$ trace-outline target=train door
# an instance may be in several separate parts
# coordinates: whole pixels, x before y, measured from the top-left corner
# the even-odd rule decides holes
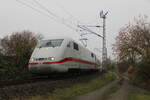
[[[96,55],[94,55],[95,61],[95,68],[99,67],[97,65],[97,60]]]
[[[80,54],[80,49],[78,44],[74,42],[73,43],[73,53],[75,60],[76,58],[75,65],[77,68],[80,68],[80,57],[81,59]]]
[[[94,68],[96,68],[96,65],[97,61],[95,60],[97,60],[95,55],[93,54],[95,53],[91,53],[92,60],[94,64]]]
[[[67,57],[69,57],[71,61],[68,63],[67,63],[70,68],[73,69],[79,69],[79,65],[80,53],[78,44],[72,41],[73,42],[70,41],[67,45],[68,52],[67,50],[65,51],[67,55]]]

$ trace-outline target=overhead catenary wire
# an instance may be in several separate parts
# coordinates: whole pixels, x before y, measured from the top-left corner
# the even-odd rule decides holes
[[[61,23],[66,25],[68,27],[76,31],[78,30],[76,29],[67,23],[65,22],[67,22],[65,18],[62,18],[52,12],[47,8],[41,4],[41,3],[36,0],[32,0],[38,5],[40,6],[38,7],[40,7],[44,10],[51,15],[55,17],[59,20],[60,20]]]
[[[67,10],[61,5],[59,4],[61,3],[57,3],[57,7],[58,5],[68,16],[69,14],[70,19],[72,19],[76,21],[78,23],[76,24],[78,28],[79,28],[78,25],[83,24],[83,22],[82,22],[71,14],[68,10]],[[80,30],[77,32],[80,32],[80,35],[81,39],[79,39],[84,46],[87,47],[87,40],[84,40],[83,36],[86,35],[82,33],[83,31],[79,29]],[[91,30],[89,34],[91,34],[92,31]],[[84,28],[83,30],[85,31]],[[85,27],[86,27],[86,26],[85,25]],[[88,33],[87,32],[87,34],[88,34]]]
[[[77,31],[77,29],[73,27],[72,26],[67,24],[66,22],[65,24],[65,21],[62,17],[62,19],[57,17],[56,19],[56,15],[54,18],[54,15],[49,12],[50,13],[48,13],[45,8],[45,12],[46,10],[47,14],[40,10],[34,7],[33,8],[33,3],[32,6],[30,1],[30,4],[25,2],[27,0],[24,0],[24,2],[21,0],[15,0],[21,4],[26,6],[37,12],[50,18],[59,23],[63,24],[69,28],[75,31]],[[42,7],[43,11],[44,9]],[[48,10],[49,9],[47,9],[47,10]],[[52,17],[52,15],[53,15],[53,16]]]
[[[36,0],[33,0],[36,4],[48,13],[53,16],[59,18],[58,16],[45,7],[40,3]]]
[[[88,34],[94,34],[99,37],[103,38],[103,36],[99,34],[96,32],[95,32],[88,28],[89,27],[102,27],[104,26],[94,25],[81,25],[81,22],[75,17],[67,10],[61,5],[57,3],[57,6],[58,4],[60,8],[68,15],[73,19],[77,20],[78,24],[77,27],[81,28],[83,30],[79,32],[87,31],[86,32],[86,34],[85,33],[81,33],[80,35],[83,40],[83,36]],[[81,41],[83,45],[84,45],[83,41]],[[86,40],[85,42],[87,42]],[[88,32],[90,33],[87,33]]]
[[[65,25],[71,29],[75,30],[76,31],[78,30],[76,29],[67,23],[66,24],[66,20],[65,19],[60,17],[54,13],[49,10],[49,9],[44,6],[39,2],[37,0],[33,0],[39,7],[51,15],[57,19],[60,23]]]
[[[73,29],[76,30],[76,29],[71,26],[72,25],[67,24],[65,19],[60,17],[52,12],[47,8],[41,4],[41,3],[36,0],[32,0],[38,5],[40,6],[38,7],[40,7],[44,10],[51,15],[55,17],[59,20],[60,20],[61,23],[64,24]]]
[[[82,22],[80,21],[75,17],[67,10],[61,5],[57,3],[57,6],[58,4],[60,8],[73,19],[74,19],[78,22],[77,27],[83,29],[79,31],[81,32],[86,31],[86,33],[82,33],[80,34],[81,38],[85,35],[90,34],[94,34],[102,38],[103,38],[103,36],[98,34],[87,27],[103,27],[101,26],[100,26],[96,25],[98,26],[86,25],[82,25]],[[87,32],[88,32],[88,33],[87,34]]]
[[[78,24],[81,24],[82,22],[71,14],[69,11],[64,8],[65,7],[60,4],[61,3],[56,2],[57,6],[61,8],[65,13],[71,17],[71,19],[72,19],[76,20]]]
[[[52,18],[54,20],[56,19],[54,19],[49,15],[43,12],[38,9],[31,6],[31,5],[19,0],[15,0],[21,4],[26,6],[39,13],[48,17]]]
[[[39,0],[15,0],[17,1],[23,5],[24,5],[32,9],[37,12],[50,18],[57,22],[62,24],[73,30],[77,32],[77,33],[80,32],[77,26],[77,23],[75,28],[74,26],[73,28],[73,25],[69,25],[74,23],[68,23],[67,24],[68,20],[62,17],[61,17],[54,13],[39,2],[41,0],[37,1]],[[77,22],[81,24],[81,22],[77,19],[70,13],[61,6],[61,7],[67,15],[71,16],[74,20],[75,18]],[[96,34],[95,32],[91,30],[85,26],[81,28],[83,28],[83,30],[87,29],[86,30],[91,33]],[[100,35],[97,34],[99,37]]]

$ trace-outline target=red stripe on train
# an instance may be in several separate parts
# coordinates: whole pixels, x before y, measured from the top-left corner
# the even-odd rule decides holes
[[[29,62],[29,65],[44,64],[56,64],[68,62],[75,62],[87,64],[94,65],[96,65],[96,63],[91,62],[79,59],[70,57],[69,58],[65,58],[59,61],[43,62],[41,63],[35,62]]]

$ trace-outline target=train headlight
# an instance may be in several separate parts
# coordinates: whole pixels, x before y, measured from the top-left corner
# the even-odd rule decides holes
[[[53,57],[50,57],[47,59],[52,61],[56,59]]]
[[[34,61],[36,59],[32,58],[31,57],[30,61]]]

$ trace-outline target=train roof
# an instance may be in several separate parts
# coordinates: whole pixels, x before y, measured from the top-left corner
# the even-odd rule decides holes
[[[41,39],[44,40],[57,39],[62,39],[70,41],[76,42],[77,44],[83,46],[81,44],[72,38],[68,37],[60,36],[56,36],[52,37]]]
[[[74,40],[72,38],[63,36],[55,36],[51,37],[47,37],[41,40],[45,40],[54,39],[69,39]]]
[[[72,38],[63,36],[54,36],[52,37],[48,37],[41,40],[45,40],[56,39],[64,39],[70,41],[72,41],[76,43],[82,47],[83,47],[89,51],[90,52],[94,54],[95,56],[96,54],[87,48],[86,48],[78,42]]]

